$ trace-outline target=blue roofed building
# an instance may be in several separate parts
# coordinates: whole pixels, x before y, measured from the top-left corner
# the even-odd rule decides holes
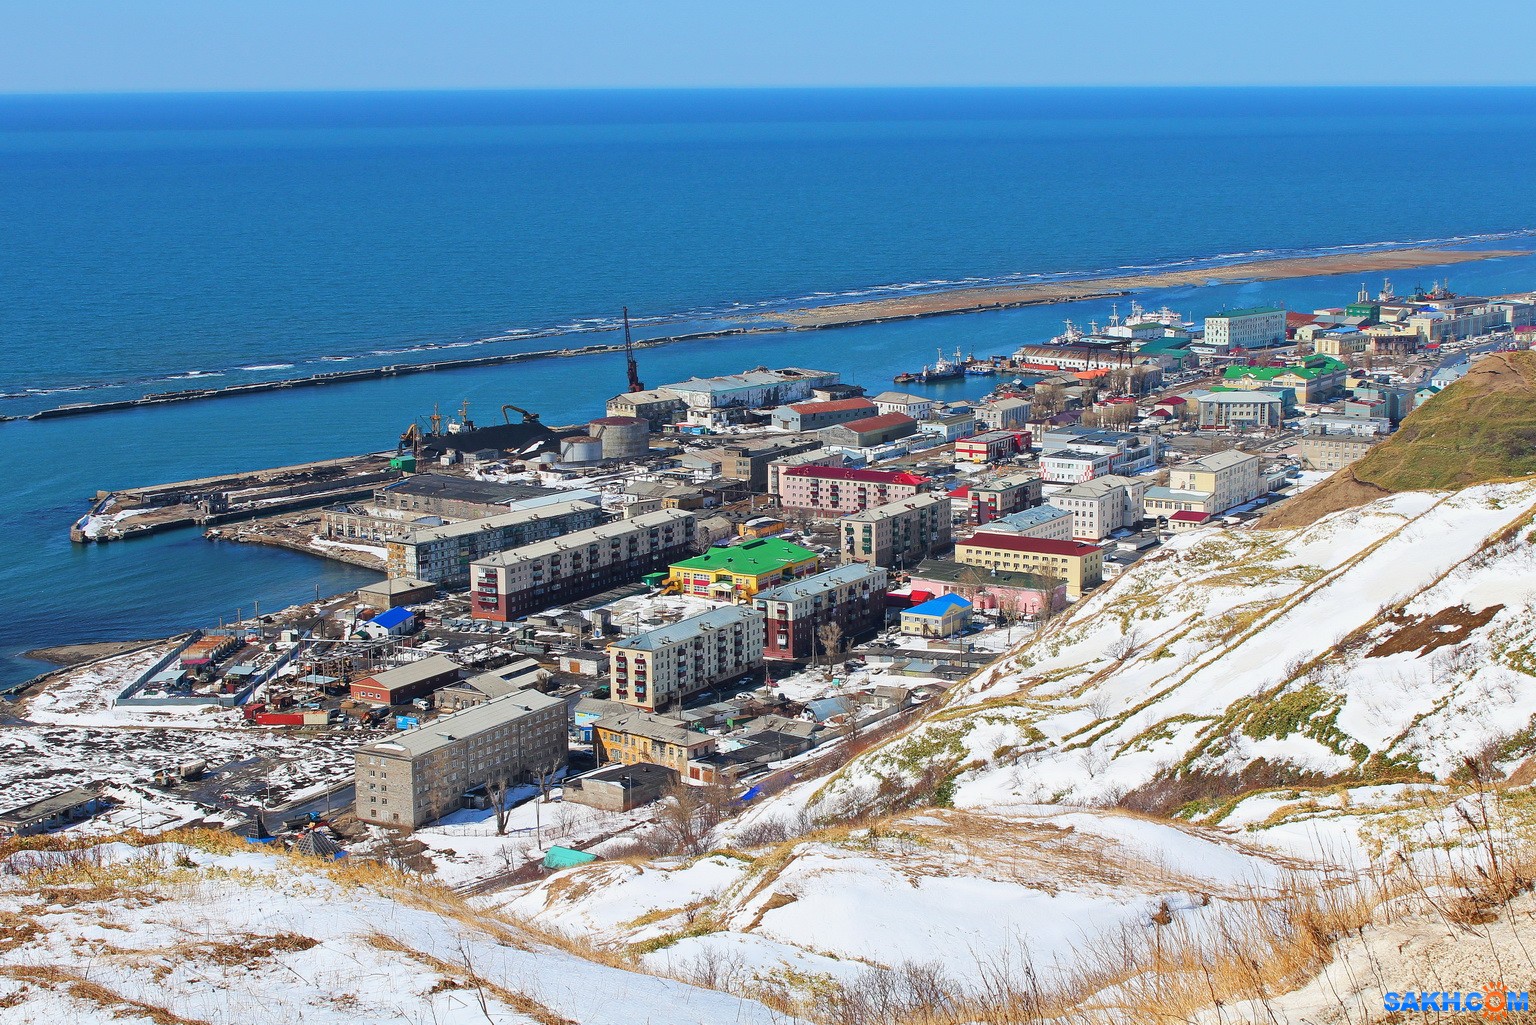
[[[957,594],[947,594],[926,601],[916,606],[903,610],[901,614],[901,632],[912,636],[941,638],[952,637],[962,632],[970,622],[973,603]]]

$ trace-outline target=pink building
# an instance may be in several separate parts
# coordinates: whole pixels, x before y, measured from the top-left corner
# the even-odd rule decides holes
[[[928,478],[907,472],[841,468],[829,466],[800,466],[782,471],[779,477],[779,494],[782,506],[787,509],[809,510],[830,515],[842,515],[916,496],[931,483]]]

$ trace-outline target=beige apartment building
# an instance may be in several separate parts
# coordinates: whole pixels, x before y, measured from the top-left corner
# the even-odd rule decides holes
[[[471,562],[505,549],[595,526],[604,520],[599,497],[594,496],[545,503],[540,499],[498,515],[412,530],[403,538],[386,544],[387,573],[391,577],[408,577],[446,586],[462,586],[468,582]]]
[[[1311,469],[1326,472],[1335,472],[1359,460],[1384,439],[1378,436],[1365,436],[1310,434],[1303,437],[1296,446],[1302,459]]]
[[[1103,581],[1103,552],[1098,546],[1075,541],[1060,541],[994,532],[980,532],[956,543],[955,560],[962,564],[1017,573],[1028,573],[1065,582],[1068,597],[1074,600]]]
[[[914,497],[886,503],[839,519],[841,561],[845,563],[863,563],[892,569],[899,562],[907,566],[914,565],[936,549],[948,546],[952,537],[952,506],[948,496],[922,494]]]
[[[654,711],[718,683],[725,682],[762,663],[765,634],[765,614],[753,607],[742,605],[721,608],[608,644],[611,699],[647,711]]]
[[[1143,479],[1114,475],[1108,475],[1076,484],[1053,494],[1050,499],[1051,505],[1070,512],[1073,518],[1072,535],[1077,540],[1099,541],[1116,530],[1137,526],[1145,515],[1144,502],[1147,486]]]
[[[1165,517],[1175,512],[1194,512],[1218,515],[1234,507],[1252,501],[1265,493],[1260,457],[1234,449],[1209,455],[1171,469],[1167,486],[1147,489],[1145,501],[1147,515]]]
[[[501,781],[511,784],[534,782],[539,774],[551,773],[566,763],[568,748],[567,706],[563,699],[524,689],[450,714],[358,749],[355,756],[356,815],[360,820],[403,829],[418,828],[464,806],[466,792]]]

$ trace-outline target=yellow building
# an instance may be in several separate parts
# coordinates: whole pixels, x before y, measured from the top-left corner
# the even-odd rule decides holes
[[[669,568],[668,589],[675,592],[728,601],[750,600],[760,591],[817,571],[820,557],[813,551],[777,538],[761,538],[733,546],[712,548],[703,555],[672,564]]]
[[[665,765],[686,776],[690,759],[715,752],[717,739],[709,734],[685,729],[681,721],[637,711],[604,716],[593,724],[594,741],[599,763],[635,764],[644,762]]]
[[[982,531],[955,543],[955,560],[961,564],[1003,571],[1030,573],[1057,579],[1066,585],[1067,596],[1074,600],[1103,581],[1103,550],[1097,546],[1075,541],[1062,541]]]

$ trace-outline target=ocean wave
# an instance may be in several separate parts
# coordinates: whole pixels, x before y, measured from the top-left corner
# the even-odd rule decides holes
[[[234,368],[241,371],[254,372],[259,372],[292,369],[296,366],[292,363],[274,363],[270,364],[258,364],[241,366]]]

